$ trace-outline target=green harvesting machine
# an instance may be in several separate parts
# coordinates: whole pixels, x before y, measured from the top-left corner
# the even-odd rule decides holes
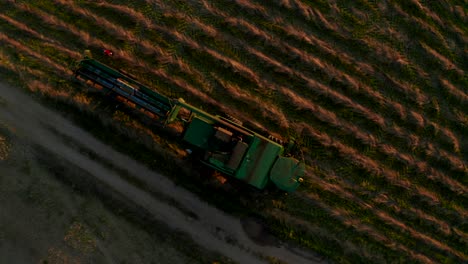
[[[93,87],[114,98],[127,104],[152,118],[157,122],[165,125],[175,122],[181,122],[183,126],[181,138],[202,163],[225,175],[237,178],[259,189],[264,189],[270,180],[280,189],[287,192],[295,191],[302,180],[305,169],[304,163],[297,160],[289,153],[293,144],[292,140],[285,148],[279,141],[264,136],[242,125],[238,120],[210,114],[185,102],[182,98],[169,98],[145,86],[126,73],[112,68],[88,56],[78,62],[74,70],[75,77]]]

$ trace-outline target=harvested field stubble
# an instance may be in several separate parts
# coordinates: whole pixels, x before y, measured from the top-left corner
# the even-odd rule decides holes
[[[117,132],[135,139],[142,137],[152,150],[163,151],[159,146],[169,146],[164,140],[140,124],[128,121],[128,116],[110,121],[109,116],[94,112],[99,106],[99,97],[82,92],[83,87],[72,81],[69,66],[86,47],[95,51],[105,47],[115,51],[114,59],[102,58],[115,67],[127,69],[141,80],[166,95],[182,95],[189,102],[216,111],[229,113],[274,133],[296,136],[303,145],[304,158],[308,164],[306,182],[293,197],[281,197],[270,204],[275,209],[245,208],[253,211],[258,210],[277,236],[313,250],[337,262],[406,262],[427,263],[467,261],[467,229],[468,158],[466,52],[467,38],[466,13],[461,2],[401,1],[289,1],[237,0],[190,1],[146,0],[143,5],[129,1],[75,1],[55,0],[52,4],[42,1],[4,1],[0,5],[5,12],[0,15],[0,75],[42,97],[98,117],[103,123],[112,124]],[[182,179],[192,187],[197,183]]]

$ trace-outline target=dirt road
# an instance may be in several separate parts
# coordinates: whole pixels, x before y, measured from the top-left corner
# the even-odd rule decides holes
[[[317,260],[308,254],[290,251],[283,247],[261,246],[251,241],[243,231],[240,221],[207,204],[191,193],[175,185],[165,177],[150,170],[143,165],[103,144],[92,136],[59,115],[37,103],[28,96],[21,93],[15,88],[4,85],[0,85],[0,96],[5,102],[0,108],[0,120],[15,128],[18,134],[60,156],[92,175],[98,180],[107,184],[132,201],[144,207],[158,219],[168,224],[171,228],[182,231],[190,235],[196,243],[208,249],[216,251],[240,263],[264,263],[257,255],[271,256],[289,263],[313,263]],[[110,162],[114,168],[125,171],[144,182],[153,189],[172,198],[184,207],[197,215],[198,219],[189,218],[181,211],[157,199],[144,191],[137,188],[119,177],[118,172],[84,155],[58,135],[56,131],[66,136],[83,148]],[[56,132],[51,131],[52,126]],[[225,241],[236,241],[229,243]]]

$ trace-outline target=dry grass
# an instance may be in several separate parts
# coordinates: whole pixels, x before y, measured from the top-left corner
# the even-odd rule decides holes
[[[289,56],[294,56],[299,59],[304,63],[309,64],[315,68],[319,68],[331,78],[337,78],[344,83],[356,91],[361,91],[368,95],[372,95],[380,105],[388,105],[395,109],[403,119],[408,120],[422,128],[433,124],[418,113],[407,109],[398,103],[390,101],[380,94],[377,93],[369,87],[347,75],[342,73],[333,67],[286,43],[282,42],[251,24],[239,18],[234,18],[205,2],[204,5],[208,11],[222,18],[230,25],[234,27],[240,27],[245,32],[253,36],[260,38],[267,43],[277,48]],[[406,131],[400,127],[388,126],[388,122],[381,116],[353,101],[349,98],[315,81],[301,73],[287,67],[257,50],[249,46],[248,43],[236,41],[236,40],[225,36],[215,29],[195,20],[195,24],[209,35],[218,39],[222,36],[227,43],[238,43],[248,52],[254,56],[265,62],[265,66],[274,68],[275,72],[286,73],[292,78],[301,78],[307,83],[307,87],[320,94],[329,97],[336,102],[344,105],[357,112],[370,121],[374,122],[393,135],[407,141],[413,149],[417,147],[425,151],[426,147],[418,144],[422,141],[418,137]],[[387,75],[387,78],[407,95],[416,99],[416,103],[421,106],[428,103],[429,99],[417,89],[409,88],[409,84],[402,83],[391,79],[392,77]],[[456,150],[460,148],[456,138],[451,131],[445,128],[441,128],[447,136],[446,141],[453,145]],[[443,156],[449,162],[455,161],[453,167],[460,168],[460,161],[456,161],[454,157]],[[242,7],[248,9],[251,7],[244,2]],[[385,49],[389,50],[389,53],[393,52],[387,45]],[[393,62],[400,60],[392,58]],[[434,152],[425,152],[429,155]],[[193,18],[188,22],[194,22]]]
[[[45,62],[53,67],[59,71],[63,74],[70,75],[72,71],[63,66],[59,64],[54,62],[46,56],[32,50],[27,46],[19,42],[0,32],[0,41],[14,48],[19,51],[26,53],[40,60]]]
[[[342,181],[338,184],[329,183],[317,177],[312,176],[313,178],[309,180],[327,192],[338,194],[342,198],[349,201],[353,201],[357,205],[363,209],[371,211],[373,215],[377,216],[381,220],[385,223],[398,229],[406,230],[413,238],[418,239],[423,243],[426,243],[440,250],[449,252],[466,259],[464,252],[454,251],[448,246],[433,239],[429,236],[405,225],[402,221],[391,216],[387,213],[379,209],[378,210],[379,204],[388,203],[388,197],[384,195],[380,195],[373,199],[374,204],[369,203],[364,201],[343,188],[348,185]],[[398,205],[392,204],[392,210],[400,213],[405,210],[405,214],[410,215],[410,217],[416,217],[427,222],[436,224],[438,229],[445,233],[445,235],[450,235],[450,229],[448,224],[429,215],[420,210],[414,209],[407,210],[400,208]],[[337,216],[342,217],[349,214],[338,210]],[[346,189],[357,189],[350,186]],[[318,200],[317,196],[314,200]]]
[[[4,26],[0,25],[0,68],[17,74],[27,89],[34,93],[98,116],[103,123],[112,125],[117,131],[162,152],[161,145],[167,147],[165,141],[149,129],[120,112],[109,114],[95,113],[97,104],[81,87],[57,85],[57,80],[69,79],[71,73],[62,57],[78,58],[82,47],[96,49],[107,47],[115,52],[114,61],[142,73],[143,82],[164,84],[156,89],[169,94],[173,88],[190,100],[204,102],[211,107],[249,121],[264,129],[296,136],[313,142],[302,147],[305,160],[309,162],[306,182],[297,195],[311,205],[300,210],[289,199],[278,199],[276,209],[262,211],[263,216],[285,223],[293,232],[287,238],[329,255],[328,247],[319,240],[301,240],[300,232],[312,237],[316,235],[341,247],[340,256],[332,256],[338,261],[346,256],[355,261],[388,262],[397,261],[400,253],[415,262],[432,263],[448,261],[463,262],[468,258],[463,250],[468,236],[465,227],[457,224],[468,216],[468,211],[462,206],[467,198],[466,134],[462,130],[468,126],[465,108],[468,97],[463,85],[466,66],[457,57],[462,55],[467,33],[459,22],[467,19],[462,6],[443,2],[437,5],[417,0],[406,2],[389,1],[376,3],[369,1],[338,2],[287,0],[269,2],[261,0],[224,0],[179,2],[158,0],[147,0],[144,5],[114,1],[86,2],[55,0],[54,4],[5,2],[1,5],[18,12],[0,13]],[[44,30],[22,21],[25,14],[43,24]],[[75,39],[71,41],[58,38],[60,30]],[[161,39],[147,38],[145,31],[157,32]],[[107,30],[101,34],[92,31],[98,24]],[[419,31],[413,37],[408,25],[414,25]],[[126,17],[121,22],[106,11]],[[324,218],[312,218],[313,209]],[[324,224],[328,220],[333,220],[337,227]],[[46,29],[51,29],[55,34],[43,35]],[[66,56],[56,56],[48,50],[53,50]],[[32,68],[28,63],[46,65]],[[136,24],[130,25],[123,23],[129,19]],[[342,230],[348,237],[340,236]]]
[[[435,263],[431,259],[400,244],[395,244],[384,235],[372,227],[364,223],[359,219],[351,216],[349,212],[331,207],[323,203],[317,201],[320,201],[320,199],[317,195],[308,193],[306,196],[306,198],[313,200],[315,205],[320,207],[327,212],[328,212],[331,217],[337,219],[345,224],[345,225],[354,229],[358,232],[363,233],[375,240],[394,250],[401,251],[405,252],[407,254],[414,260],[420,261],[424,263]]]
[[[43,44],[52,47],[58,51],[59,51],[66,54],[71,57],[77,59],[81,57],[81,54],[75,51],[70,50],[63,47],[64,46],[60,43],[56,44],[57,42],[56,40],[46,37],[27,26],[27,25],[16,20],[3,14],[0,14],[0,18],[4,20],[8,23],[16,27],[20,30],[24,31],[32,36],[33,36],[45,42],[47,42]]]

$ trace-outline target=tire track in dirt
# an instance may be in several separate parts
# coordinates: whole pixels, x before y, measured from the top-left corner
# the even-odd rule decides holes
[[[296,254],[282,247],[260,246],[252,242],[243,231],[240,221],[210,206],[191,193],[174,185],[169,179],[151,171],[141,164],[103,144],[84,131],[60,116],[45,108],[9,86],[1,85],[1,95],[6,102],[6,107],[0,111],[0,118],[17,129],[18,134],[60,156],[93,175],[99,180],[107,184],[133,201],[149,210],[155,217],[165,222],[172,228],[181,230],[187,233],[198,243],[208,249],[217,251],[240,263],[263,263],[258,255],[271,256],[292,263],[313,263],[314,260]],[[193,211],[199,216],[198,220],[190,219],[181,211],[162,202],[118,177],[115,172],[92,160],[65,144],[62,139],[44,127],[51,126],[110,162],[116,167],[127,171],[135,177],[164,194],[172,197],[181,204]],[[235,245],[226,241],[234,239]]]

